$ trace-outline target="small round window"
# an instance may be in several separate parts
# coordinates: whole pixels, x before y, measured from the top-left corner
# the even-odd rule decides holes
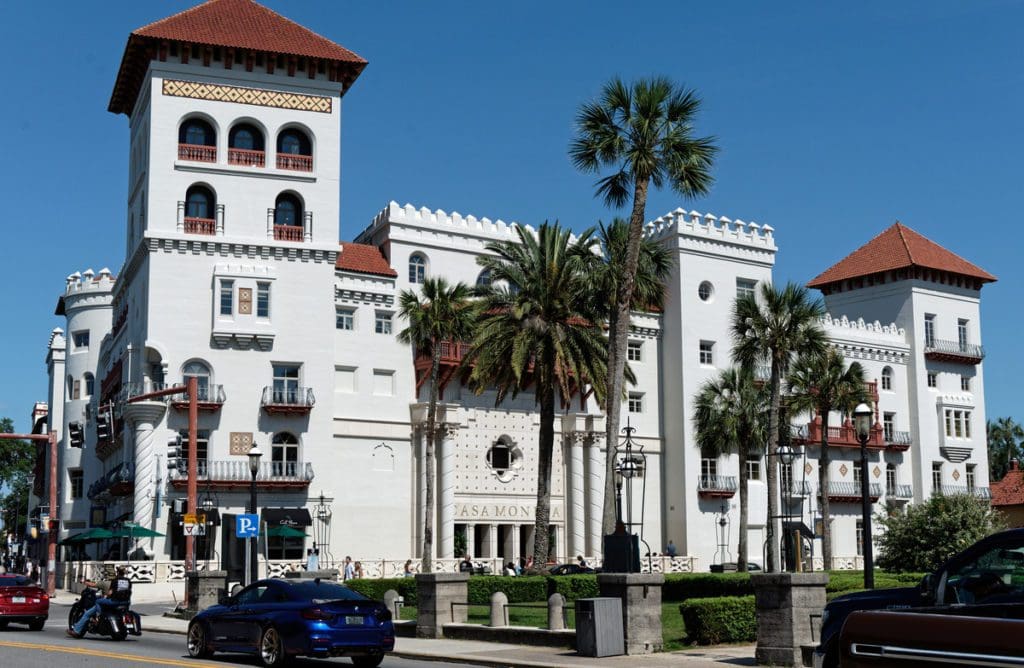
[[[710,301],[714,293],[714,289],[711,283],[707,281],[703,281],[698,288],[698,295],[701,301],[707,302]]]
[[[506,437],[502,437],[489,448],[486,454],[486,462],[493,475],[503,482],[509,482],[517,475],[522,466],[522,453],[518,447],[509,441]]]

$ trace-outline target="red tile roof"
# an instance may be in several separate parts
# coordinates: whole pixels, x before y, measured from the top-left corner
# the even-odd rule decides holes
[[[973,278],[983,282],[995,281],[996,277],[923,236],[907,226],[897,222],[808,283],[808,287],[814,288],[849,279],[877,274],[886,271],[917,267],[947,272]]]
[[[1010,469],[1001,480],[990,483],[991,503],[992,507],[1000,507],[1024,505],[1024,471],[1020,470],[1017,460],[1013,461]]]
[[[343,85],[343,91],[349,87],[368,62],[353,52],[251,0],[209,0],[202,4],[135,30],[129,37],[109,107],[110,112],[130,114],[149,60],[167,56],[159,52],[162,44],[168,42],[237,49],[268,54],[294,56],[326,61],[338,68],[338,79]],[[242,58],[235,60],[242,65]]]
[[[336,268],[348,271],[393,277],[397,277],[398,273],[392,268],[379,248],[372,245],[343,242],[336,263]]]

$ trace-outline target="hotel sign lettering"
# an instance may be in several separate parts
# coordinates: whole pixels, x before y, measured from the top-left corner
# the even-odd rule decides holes
[[[535,520],[535,505],[514,504],[472,503],[456,503],[455,508],[455,516],[456,520],[473,519],[524,520],[531,521]],[[562,520],[562,506],[552,504],[550,511],[550,517],[551,521]]]

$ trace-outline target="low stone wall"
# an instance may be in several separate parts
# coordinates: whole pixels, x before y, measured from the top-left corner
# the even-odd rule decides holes
[[[531,627],[508,626],[496,627],[473,624],[459,624],[452,623],[443,625],[443,631],[445,639],[470,640],[575,649],[576,637],[576,630],[561,630],[553,631]]]

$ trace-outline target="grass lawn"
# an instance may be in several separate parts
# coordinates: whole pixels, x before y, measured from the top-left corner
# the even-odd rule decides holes
[[[665,651],[675,651],[688,647],[684,640],[685,630],[679,608],[679,602],[663,602],[662,607],[662,632]],[[507,609],[510,625],[547,628],[547,614],[546,603],[535,602],[526,604],[511,604]],[[489,624],[489,606],[468,606],[468,624]],[[416,608],[406,606],[401,609],[401,620],[412,620],[416,619]],[[575,628],[575,612],[573,606],[566,606],[567,628]]]

